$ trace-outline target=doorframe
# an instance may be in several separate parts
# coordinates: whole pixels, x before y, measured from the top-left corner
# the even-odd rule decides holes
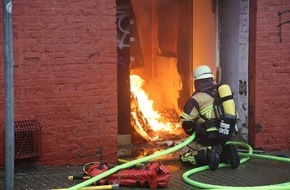
[[[249,126],[250,122],[249,121],[250,112],[249,99],[250,95],[249,88],[250,75],[249,64],[249,36],[250,10],[249,8],[250,0],[231,1],[219,0],[216,5],[217,15],[217,65],[217,74],[220,78],[220,82],[229,84],[234,94],[235,101],[239,119],[237,124],[239,131],[238,135],[234,136],[239,140],[247,142],[252,142],[253,134],[249,135],[249,133],[253,133]]]

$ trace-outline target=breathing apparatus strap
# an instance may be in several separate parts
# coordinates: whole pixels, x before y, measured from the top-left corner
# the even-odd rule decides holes
[[[231,136],[232,132],[233,134],[234,123],[233,119],[226,114],[224,112],[222,103],[225,101],[233,99],[233,94],[226,96],[222,98],[219,96],[218,91],[219,85],[217,85],[216,90],[215,92],[205,92],[209,95],[214,99],[212,108],[214,112],[215,118],[213,119],[208,118],[204,115],[202,115],[199,111],[199,115],[205,122],[205,129],[203,130],[205,134],[200,134],[205,136],[204,137],[208,139],[212,139],[216,138],[218,143],[223,144],[227,142]]]
[[[205,91],[205,93],[212,97],[214,99],[213,104],[213,109],[215,116],[215,120],[218,124],[220,121],[220,119],[222,115],[222,110],[220,108],[221,102],[220,104],[221,100],[217,92],[217,90],[216,93],[212,93],[208,91]],[[205,117],[205,116],[201,114],[199,109],[198,108],[199,114],[199,116],[206,121],[210,121],[211,120]],[[215,88],[217,89],[219,87]]]
[[[199,116],[206,121],[211,121],[203,115],[199,112]]]
[[[220,98],[221,103],[222,102],[232,99],[234,99],[233,95],[230,95]]]

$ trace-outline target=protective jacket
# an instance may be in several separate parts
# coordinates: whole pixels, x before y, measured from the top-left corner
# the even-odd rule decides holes
[[[183,112],[180,118],[181,123],[184,130],[190,136],[193,132],[197,132],[197,138],[200,144],[210,144],[214,143],[216,137],[218,132],[218,119],[215,113],[214,108],[214,101],[217,95],[216,86],[213,82],[213,78],[206,78],[208,79],[195,80],[195,91],[191,97],[188,100],[184,107]]]

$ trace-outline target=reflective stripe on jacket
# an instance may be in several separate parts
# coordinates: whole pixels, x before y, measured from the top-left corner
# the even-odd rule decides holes
[[[193,94],[193,95],[187,102],[184,107],[183,113],[181,114],[180,119],[181,124],[186,121],[190,121],[194,122],[195,125],[203,123],[205,121],[204,119],[200,117],[199,113],[208,119],[214,119],[215,117],[214,110],[213,106],[214,98],[208,94],[204,92],[200,92]],[[187,129],[185,130],[189,130],[191,129]],[[191,126],[194,127],[196,126]]]

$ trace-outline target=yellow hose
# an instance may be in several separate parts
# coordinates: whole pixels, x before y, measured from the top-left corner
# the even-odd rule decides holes
[[[117,184],[114,184],[110,185],[105,185],[95,186],[83,187],[78,190],[104,190],[115,189],[119,187]],[[51,189],[54,190],[66,190],[66,188],[62,188],[60,189]]]

